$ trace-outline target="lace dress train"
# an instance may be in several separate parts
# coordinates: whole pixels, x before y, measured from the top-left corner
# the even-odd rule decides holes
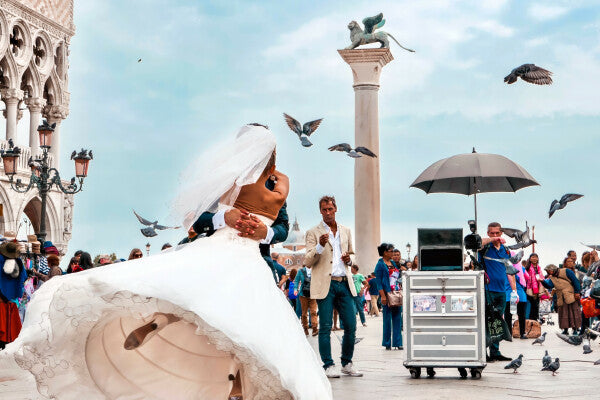
[[[208,238],[200,239],[175,251],[55,278],[43,285],[31,300],[20,336],[0,354],[0,358],[14,358],[18,365],[34,374],[40,394],[59,399],[227,399],[232,387],[232,378],[240,375],[244,400],[292,399],[325,400],[332,398],[330,385],[314,352],[306,340],[296,316],[280,290],[273,284],[271,272],[265,265],[255,241],[239,238],[234,230],[225,227]],[[136,349],[126,350],[123,345],[128,334],[146,322],[157,312],[175,315],[179,320],[166,326]]]

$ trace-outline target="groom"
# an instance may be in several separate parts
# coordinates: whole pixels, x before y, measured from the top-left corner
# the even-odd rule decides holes
[[[240,236],[260,241],[259,248],[262,256],[272,272],[275,282],[278,283],[277,275],[275,269],[270,253],[270,245],[282,242],[286,240],[289,232],[289,220],[287,212],[287,202],[285,202],[280,210],[276,219],[269,228],[255,216],[245,211],[234,208],[227,211],[222,209],[216,213],[204,212],[192,226],[193,230],[200,235],[204,233],[209,237],[217,230],[227,226],[234,228],[240,232]],[[266,188],[272,191],[275,185],[274,177],[272,177],[265,182]],[[248,125],[250,125],[268,127],[257,123],[253,123]]]

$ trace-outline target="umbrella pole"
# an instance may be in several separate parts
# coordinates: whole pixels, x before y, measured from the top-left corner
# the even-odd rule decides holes
[[[475,185],[474,202],[474,206],[475,218],[475,222],[476,232],[474,233],[477,233],[477,229],[478,225],[477,224],[478,220],[477,211],[477,196],[476,187]]]

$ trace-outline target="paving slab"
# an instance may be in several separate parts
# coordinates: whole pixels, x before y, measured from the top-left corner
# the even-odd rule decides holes
[[[508,362],[492,362],[484,369],[481,380],[460,379],[457,369],[437,369],[435,378],[411,379],[407,369],[403,366],[404,350],[385,350],[381,345],[382,317],[367,317],[367,327],[358,326],[356,336],[365,338],[355,346],[354,365],[365,374],[360,378],[343,377],[331,380],[335,400],[362,400],[366,398],[389,399],[399,399],[403,398],[447,400],[468,399],[506,399],[510,396],[517,396],[523,399],[563,399],[569,397],[596,398],[600,376],[600,365],[593,365],[594,361],[600,359],[600,339],[592,343],[593,353],[584,356],[582,346],[571,346],[556,337],[557,327],[543,327],[542,331],[548,331],[547,339],[543,346],[532,344],[533,340],[516,339],[512,342],[501,342],[502,354],[515,358],[520,354],[524,354],[523,365],[517,374],[503,368]],[[13,362],[3,360],[0,364],[0,400],[35,400],[46,399],[38,393],[32,374],[22,370]],[[552,357],[559,357],[561,362],[559,373],[555,376],[548,372],[541,372],[541,359],[546,348]],[[337,363],[340,357],[340,341],[332,337],[332,353]],[[307,339],[317,352],[317,339],[311,336]],[[341,339],[343,333],[339,331],[332,333]]]

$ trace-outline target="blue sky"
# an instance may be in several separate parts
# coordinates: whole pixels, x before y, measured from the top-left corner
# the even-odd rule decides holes
[[[382,195],[382,239],[403,248],[407,241],[415,247],[417,227],[464,227],[472,215],[472,198],[447,194],[428,195],[408,187],[424,168],[441,158],[472,150],[503,154],[525,167],[542,185],[512,194],[481,194],[478,215],[483,224],[495,219],[512,228],[535,224],[541,263],[559,262],[568,249],[584,250],[579,241],[600,243],[595,206],[600,195],[595,169],[600,140],[597,130],[600,120],[600,8],[592,1],[400,1],[381,3],[349,1],[311,2],[264,1],[253,3],[234,1],[75,1],[76,32],[70,48],[71,115],[62,123],[63,175],[71,173],[70,149],[85,146],[95,151],[83,192],[76,196],[73,236],[68,253],[81,248],[94,254],[115,252],[125,258],[131,248],[147,244],[130,209],[150,218],[164,219],[179,182],[179,173],[214,142],[232,133],[243,123],[257,121],[270,125],[278,139],[278,168],[291,177],[288,211],[306,229],[319,222],[317,199],[324,194],[335,194],[339,205],[338,222],[354,227],[352,160],[340,153],[330,154],[326,147],[339,142],[353,142],[354,102],[351,71],[335,51],[349,44],[347,23],[382,11],[388,21],[383,30],[391,32],[404,46],[417,50],[412,55],[391,44],[395,60],[384,68],[379,92]],[[530,61],[554,72],[555,85],[543,87],[519,83],[507,87],[502,79],[513,68]],[[303,121],[325,117],[309,149],[302,148],[282,120],[283,111]],[[586,196],[547,220],[549,202],[567,192],[581,193]],[[184,232],[166,232],[150,240],[153,253],[166,241],[176,242]]]

